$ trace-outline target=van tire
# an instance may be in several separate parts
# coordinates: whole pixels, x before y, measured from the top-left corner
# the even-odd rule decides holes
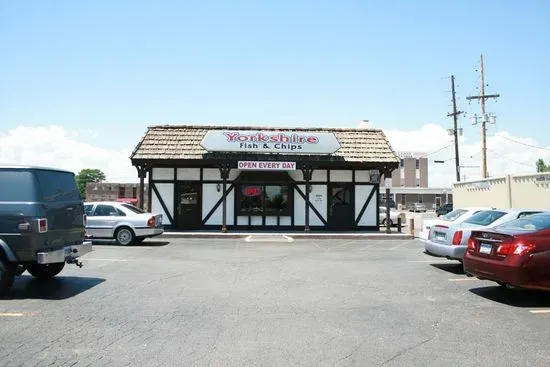
[[[128,227],[124,226],[117,229],[115,233],[115,240],[118,245],[126,246],[133,245],[135,241],[136,238],[134,233],[132,229]]]
[[[0,297],[4,296],[8,293],[12,286],[15,278],[15,266],[6,260],[1,251],[0,252]]]
[[[387,219],[386,218],[382,220],[382,226],[385,227],[386,227],[386,221]],[[393,223],[391,219],[390,218],[389,224],[390,222],[390,227],[393,227]]]
[[[43,264],[39,264],[35,263],[31,264],[28,264],[26,268],[29,273],[34,277],[38,279],[45,280],[50,279],[54,277],[61,272],[64,267],[65,263],[61,262],[62,263]]]

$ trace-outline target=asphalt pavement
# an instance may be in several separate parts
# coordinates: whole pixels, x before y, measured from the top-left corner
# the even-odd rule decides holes
[[[315,366],[550,366],[550,297],[547,293],[507,291],[490,282],[466,277],[458,263],[425,255],[420,241],[366,240],[293,240],[253,236],[247,240],[227,239],[180,239],[145,241],[142,246],[122,247],[111,245],[95,246],[95,251],[83,257],[84,269],[68,266],[57,279],[47,282],[36,281],[26,273],[17,279],[10,297],[0,301],[0,366]]]

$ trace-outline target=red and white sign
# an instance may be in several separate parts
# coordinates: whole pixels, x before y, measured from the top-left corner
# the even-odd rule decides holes
[[[212,152],[243,152],[266,153],[317,154],[331,154],[340,149],[340,145],[334,133],[325,132],[271,131],[227,130],[210,130],[205,135],[200,145],[207,151]]]
[[[238,169],[243,170],[249,170],[270,171],[291,171],[296,170],[296,162],[291,162],[269,161],[238,161]]]

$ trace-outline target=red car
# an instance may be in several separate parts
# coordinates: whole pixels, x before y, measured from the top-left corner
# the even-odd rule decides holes
[[[503,224],[489,230],[472,231],[463,261],[464,270],[467,275],[476,277],[485,280],[492,280],[503,286],[512,287],[537,289],[550,291],[550,213],[545,213],[529,215]]]

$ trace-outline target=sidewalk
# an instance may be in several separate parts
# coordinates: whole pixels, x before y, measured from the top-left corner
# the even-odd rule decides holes
[[[202,238],[242,239],[256,236],[267,237],[289,237],[295,239],[349,239],[353,240],[357,239],[384,240],[410,240],[415,238],[403,229],[402,233],[398,233],[396,228],[392,228],[392,233],[386,234],[384,228],[379,232],[328,232],[324,231],[300,232],[296,231],[292,232],[273,232],[251,231],[229,231],[223,234],[220,230],[214,231],[165,231],[161,237],[166,238],[193,238],[197,239]]]

